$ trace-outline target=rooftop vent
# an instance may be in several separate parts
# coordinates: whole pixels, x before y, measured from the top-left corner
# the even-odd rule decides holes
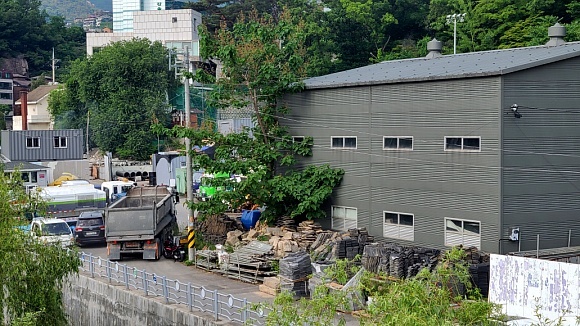
[[[441,52],[442,48],[442,42],[437,40],[434,37],[434,39],[428,42],[427,45],[427,49],[429,52],[426,57],[427,58],[433,58],[442,56]]]
[[[566,43],[564,40],[564,36],[566,35],[566,28],[558,23],[555,24],[555,25],[548,28],[548,35],[550,39],[546,44],[546,46],[557,46]]]

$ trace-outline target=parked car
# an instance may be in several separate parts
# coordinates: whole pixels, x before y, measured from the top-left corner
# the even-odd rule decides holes
[[[80,214],[77,220],[75,231],[75,242],[80,246],[88,244],[105,244],[106,242],[105,234],[104,215],[104,211],[87,211]]]
[[[56,218],[40,218],[34,218],[31,223],[30,228],[31,234],[42,242],[52,244],[60,244],[64,247],[70,247],[74,242],[73,234],[67,223],[63,220]]]

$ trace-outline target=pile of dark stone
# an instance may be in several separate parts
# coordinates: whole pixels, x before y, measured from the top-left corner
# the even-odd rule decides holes
[[[317,234],[317,238],[313,243],[310,249],[312,253],[313,261],[318,262],[322,262],[335,261],[341,259],[347,259],[351,260],[355,259],[357,255],[362,255],[365,246],[375,240],[374,237],[368,234],[367,228],[356,228],[343,232],[322,232]]]
[[[421,269],[426,268],[432,271],[436,267],[440,254],[440,250],[418,247],[407,247],[392,243],[373,243],[365,246],[361,260],[363,267],[367,270],[374,273],[381,273],[398,278],[414,277]]]
[[[280,287],[282,291],[287,291],[292,292],[295,298],[308,297],[310,292],[309,293],[308,279],[312,272],[312,267],[310,255],[304,251],[290,253],[279,261],[279,269]]]

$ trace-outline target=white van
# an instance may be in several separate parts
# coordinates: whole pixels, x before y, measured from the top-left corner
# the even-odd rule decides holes
[[[74,242],[74,237],[71,229],[67,223],[64,220],[56,218],[34,218],[31,223],[30,230],[32,236],[45,243],[52,244],[60,244],[63,248],[71,246]]]

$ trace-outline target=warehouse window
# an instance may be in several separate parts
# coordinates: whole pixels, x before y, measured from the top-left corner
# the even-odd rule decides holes
[[[331,148],[349,148],[356,149],[357,147],[357,137],[348,137],[335,136],[331,137]]]
[[[67,148],[67,138],[65,137],[55,136],[54,139],[54,148]]]
[[[332,229],[336,230],[345,231],[349,229],[356,228],[357,226],[357,210],[356,208],[340,206],[331,206],[331,215]]]
[[[408,136],[396,137],[385,136],[384,138],[383,136],[383,149],[386,150],[413,150],[413,138],[412,136]]]
[[[414,215],[405,213],[391,212],[385,211],[383,219],[383,236],[385,237],[406,240],[410,241],[414,241]]]
[[[444,139],[445,143],[444,151],[481,151],[481,137],[477,136],[478,137],[450,137],[446,136]]]
[[[292,137],[293,143],[302,143],[305,139],[305,137],[303,136],[294,136]]]
[[[445,218],[445,246],[455,246],[462,245],[465,247],[476,247],[481,250],[481,222],[477,221],[472,221],[466,220]]]
[[[27,137],[26,140],[26,147],[29,148],[40,148],[40,138],[38,137]]]

